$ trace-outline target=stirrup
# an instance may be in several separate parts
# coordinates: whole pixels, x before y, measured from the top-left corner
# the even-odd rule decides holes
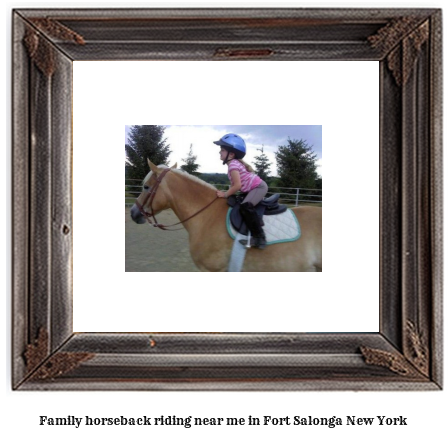
[[[243,239],[239,240],[240,243],[248,249],[252,247],[260,249],[264,249],[265,248],[267,244],[266,239],[263,235],[263,237],[251,237],[250,232],[248,234],[248,239]]]
[[[251,234],[249,230],[248,232],[247,239],[240,239],[239,242],[240,243],[247,249],[251,248],[251,243],[250,245],[251,238]]]
[[[239,240],[240,243],[248,249],[251,248],[263,249],[267,246],[266,241],[258,242],[257,240],[260,238],[251,238],[254,240],[249,240],[243,239]]]

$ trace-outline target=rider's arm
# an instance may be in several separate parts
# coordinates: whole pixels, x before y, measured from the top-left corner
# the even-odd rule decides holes
[[[232,184],[228,191],[226,193],[226,197],[228,197],[234,194],[240,190],[241,188],[241,181],[239,172],[237,170],[233,170],[229,173],[231,173],[232,180]]]
[[[232,179],[231,178],[232,183],[231,186],[228,191],[224,192],[222,191],[218,191],[217,194],[218,197],[223,198],[221,197],[227,198],[232,195],[239,191],[241,188],[241,183],[239,171],[235,170],[230,171]]]

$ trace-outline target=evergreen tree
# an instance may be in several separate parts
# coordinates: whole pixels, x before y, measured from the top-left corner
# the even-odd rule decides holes
[[[192,146],[193,146],[191,143],[189,152],[186,159],[181,160],[187,164],[181,165],[181,169],[191,174],[197,176],[201,174],[196,170],[200,167],[196,162],[197,156],[193,155]]]
[[[125,172],[126,178],[139,180],[143,180],[149,171],[147,159],[151,160],[155,165],[163,164],[168,165],[168,158],[171,153],[170,148],[163,136],[166,127],[157,125],[131,125],[128,142],[125,146],[126,161],[125,164]]]
[[[304,140],[294,140],[288,139],[288,145],[279,146],[277,153],[275,153],[276,157],[278,172],[283,187],[315,188],[316,182],[318,178],[317,169],[317,156],[313,151],[312,147],[307,144]]]
[[[267,156],[264,152],[264,148],[262,145],[262,149],[256,149],[261,152],[261,154],[255,157],[255,163],[254,161],[255,170],[256,174],[262,179],[266,181],[270,172],[269,168],[272,164],[268,162],[268,158]]]

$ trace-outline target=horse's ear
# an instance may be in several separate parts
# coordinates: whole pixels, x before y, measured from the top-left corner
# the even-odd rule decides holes
[[[152,163],[149,159],[147,159],[149,167],[150,167],[150,169],[153,173],[158,174],[159,172],[159,170],[157,166]]]
[[[177,168],[177,162],[170,168],[175,169]]]

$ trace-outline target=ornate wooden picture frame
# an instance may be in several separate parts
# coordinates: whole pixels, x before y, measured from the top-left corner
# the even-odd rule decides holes
[[[433,390],[442,388],[442,12],[434,9],[107,9],[101,10],[25,9],[13,11],[13,274],[13,359],[12,388],[24,390],[119,390]],[[373,60],[379,62],[380,88],[380,329],[378,333],[108,333],[73,333],[72,325],[72,61],[76,60],[106,60],[191,60],[227,62],[234,60]]]

